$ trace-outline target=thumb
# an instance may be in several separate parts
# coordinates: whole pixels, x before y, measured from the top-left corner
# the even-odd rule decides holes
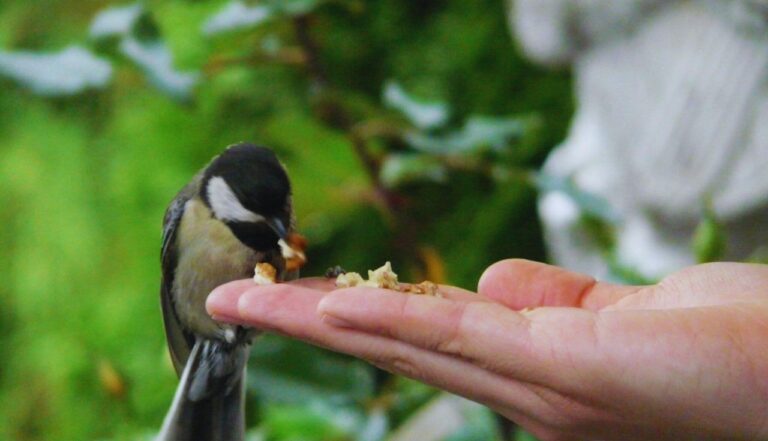
[[[593,277],[546,264],[520,259],[509,259],[495,263],[485,270],[478,283],[478,292],[512,309],[547,306],[578,307],[594,310],[598,310],[636,292],[640,287],[618,285],[596,281]]]

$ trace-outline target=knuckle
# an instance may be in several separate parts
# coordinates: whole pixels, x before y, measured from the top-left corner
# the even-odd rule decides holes
[[[436,350],[443,353],[465,357],[465,333],[468,307],[469,303],[456,303],[454,309],[450,312],[450,316],[448,321],[449,325],[444,335],[437,339]]]

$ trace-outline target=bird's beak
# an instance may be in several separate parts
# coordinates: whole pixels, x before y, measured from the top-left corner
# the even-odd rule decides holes
[[[286,227],[282,221],[278,218],[267,218],[265,221],[270,228],[277,234],[280,239],[287,240],[287,231]]]

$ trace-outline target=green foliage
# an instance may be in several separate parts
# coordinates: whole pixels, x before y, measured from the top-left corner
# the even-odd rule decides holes
[[[514,54],[501,2],[428,1],[424,2],[174,0],[166,2],[35,1],[9,0],[0,9],[0,239],[0,348],[6,356],[0,367],[0,440],[148,440],[160,425],[177,382],[167,357],[158,303],[160,224],[165,206],[184,182],[226,145],[246,139],[274,147],[292,176],[299,228],[310,239],[308,275],[316,275],[337,264],[360,272],[391,259],[404,280],[444,274],[444,281],[473,289],[482,270],[495,260],[510,257],[544,258],[529,176],[565,130],[571,109],[569,75],[537,71]],[[253,440],[380,440],[404,423],[437,393],[433,389],[406,379],[383,376],[361,362],[271,335],[255,345],[249,375],[249,423]],[[467,417],[467,427],[451,439],[484,439],[495,431],[488,412]]]
[[[712,208],[709,205],[704,211],[703,215],[694,233],[692,243],[692,247],[698,263],[703,263],[716,261],[723,258],[726,250],[727,240],[722,226],[718,220]]]

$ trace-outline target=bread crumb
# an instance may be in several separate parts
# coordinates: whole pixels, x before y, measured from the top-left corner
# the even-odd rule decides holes
[[[368,281],[374,283],[376,287],[387,289],[398,290],[399,288],[398,278],[397,274],[393,272],[390,261],[387,261],[383,266],[372,271],[368,271]]]
[[[268,285],[276,283],[276,278],[277,272],[274,266],[268,263],[264,262],[262,263],[257,263],[254,270],[254,275],[253,280],[255,284],[260,285]]]
[[[442,298],[443,297],[439,290],[438,285],[430,281],[424,281],[418,284],[408,285],[404,287],[402,291],[408,293],[412,294],[433,296]]]
[[[345,288],[359,286],[364,285],[367,281],[358,273],[352,272],[348,272],[343,274],[338,275],[335,283],[337,287],[341,288]]]
[[[336,287],[343,288],[361,286],[388,289],[410,294],[423,295],[442,297],[438,285],[430,281],[425,281],[418,284],[399,284],[397,275],[392,269],[390,262],[386,262],[383,266],[374,270],[369,270],[367,280],[358,273],[350,272],[338,275],[336,279]]]

